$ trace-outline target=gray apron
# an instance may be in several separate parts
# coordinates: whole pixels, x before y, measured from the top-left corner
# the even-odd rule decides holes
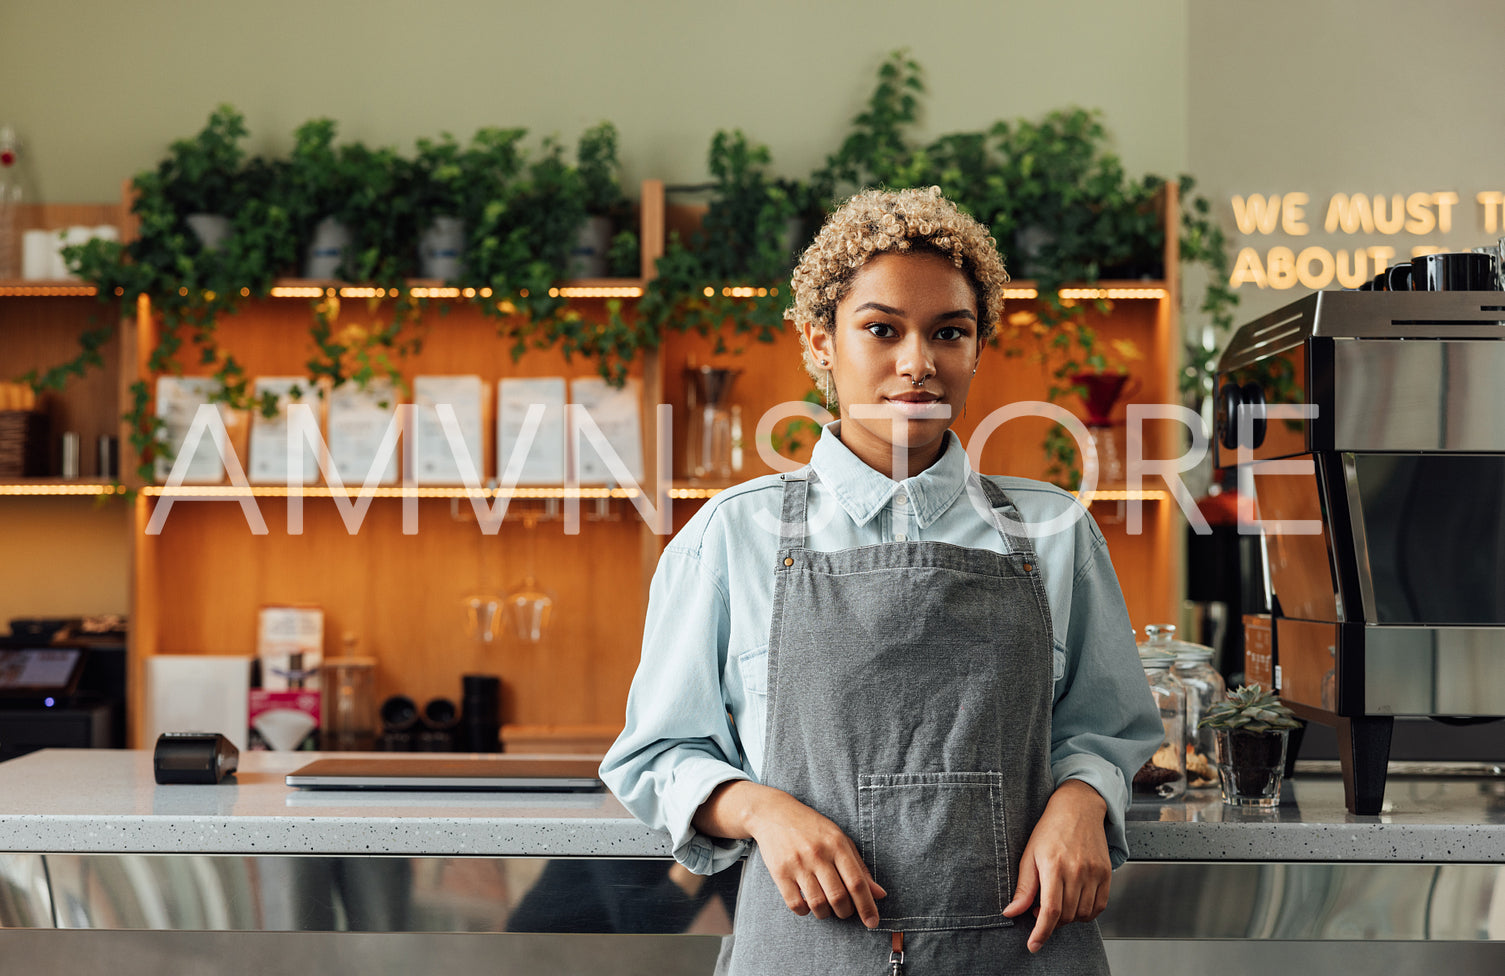
[[[1034,551],[1007,496],[988,479],[979,479],[1008,552],[1002,554],[936,542],[897,542],[828,553],[805,549],[808,485],[817,478],[809,468],[785,476],[782,517],[784,537],[777,561],[768,658],[767,747],[763,780],[828,816],[856,843],[872,876],[889,894],[878,902],[880,930],[867,930],[858,919],[798,917],[785,904],[756,848],[744,870],[732,942],[723,952],[717,971],[743,976],[879,976],[890,972],[891,933],[902,932],[905,976],[965,976],[976,973],[1106,974],[1108,968],[1096,922],[1061,926],[1036,956],[1026,950],[1033,917],[1006,918],[1023,848],[1051,793],[1052,630],[1046,595]]]

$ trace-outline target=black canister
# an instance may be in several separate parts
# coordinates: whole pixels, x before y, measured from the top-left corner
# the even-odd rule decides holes
[[[446,698],[434,698],[425,705],[422,717],[424,727],[418,734],[417,750],[421,752],[450,752],[455,750],[455,733],[459,723],[459,713],[453,701]]]
[[[500,752],[500,700],[501,678],[494,675],[471,674],[462,677],[462,708],[457,745],[462,751],[482,753]]]
[[[379,746],[382,751],[406,752],[414,749],[414,729],[418,721],[418,714],[416,706],[412,699],[404,695],[392,695],[381,704],[379,711],[382,729]]]

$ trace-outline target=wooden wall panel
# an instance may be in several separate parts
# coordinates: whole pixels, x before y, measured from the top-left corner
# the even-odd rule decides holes
[[[254,653],[258,608],[271,604],[315,605],[325,610],[325,655],[341,654],[346,632],[358,637],[360,652],[378,657],[378,695],[407,694],[420,704],[439,695],[458,701],[462,673],[494,673],[504,677],[504,720],[525,723],[606,723],[619,721],[641,639],[639,528],[634,514],[614,502],[615,521],[583,521],[579,535],[565,535],[561,524],[544,522],[532,529],[508,520],[494,536],[485,536],[473,518],[455,519],[447,499],[420,499],[418,533],[402,535],[400,499],[376,499],[357,533],[350,534],[331,499],[306,499],[302,535],[287,534],[285,499],[257,498],[269,534],[254,536],[235,501],[176,501],[159,535],[140,540],[152,558],[140,561],[142,593],[156,603],[152,653]],[[503,598],[531,571],[555,599],[552,620],[541,644],[519,641],[507,620],[499,621],[496,639],[487,646],[468,635],[466,597],[479,594]]]

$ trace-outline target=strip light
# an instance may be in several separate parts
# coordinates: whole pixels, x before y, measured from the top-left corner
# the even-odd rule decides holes
[[[1058,294],[1064,299],[1082,299],[1089,300],[1102,299],[1119,300],[1142,299],[1160,300],[1168,297],[1168,292],[1163,288],[1062,288]]]
[[[680,488],[670,488],[668,495],[671,499],[679,499],[683,500],[692,499],[708,499],[722,492],[725,488]]]
[[[81,484],[77,482],[67,484],[0,484],[0,495],[49,496],[103,496],[127,493],[125,485],[100,483]]]
[[[643,293],[643,288],[635,286],[567,286],[563,287],[551,287],[549,293],[550,297],[575,298],[634,298],[641,297]]]
[[[1099,490],[1092,493],[1091,502],[1126,501],[1134,500],[1160,502],[1168,500],[1170,494],[1163,490]],[[1077,494],[1080,499],[1080,493]]]
[[[571,498],[594,499],[630,499],[638,497],[640,493],[637,489],[621,488],[538,488],[518,487],[508,490],[497,488],[470,489],[462,487],[376,487],[366,491],[358,487],[348,487],[338,491],[326,486],[310,486],[291,490],[284,486],[179,485],[175,486],[153,486],[142,489],[142,494],[151,497],[167,497],[193,499],[255,497],[289,497],[293,490],[306,497],[329,498],[337,496],[353,498],[366,494],[378,498],[467,498],[472,497],[495,498],[505,496],[516,499],[556,499]]]
[[[1101,490],[1093,492],[1092,502],[1103,502],[1137,500],[1159,502],[1167,500],[1169,494],[1162,490],[1140,490],[1136,491],[1118,490]],[[670,488],[669,495],[670,499],[699,500],[713,497],[726,489],[713,487],[707,488],[680,488]]]
[[[0,296],[11,297],[60,297],[93,296],[98,292],[95,286],[81,285],[8,285],[0,286]],[[123,289],[117,289],[117,294],[122,293]]]

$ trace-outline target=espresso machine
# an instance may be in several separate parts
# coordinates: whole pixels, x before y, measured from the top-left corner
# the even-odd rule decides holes
[[[1377,815],[1383,801],[1394,718],[1413,715],[1462,725],[1505,716],[1505,294],[1498,291],[1359,291],[1314,293],[1238,329],[1219,364],[1216,445],[1218,467],[1237,466],[1262,526],[1273,630],[1273,679],[1282,700],[1303,719],[1333,726],[1337,735],[1348,810]]]

